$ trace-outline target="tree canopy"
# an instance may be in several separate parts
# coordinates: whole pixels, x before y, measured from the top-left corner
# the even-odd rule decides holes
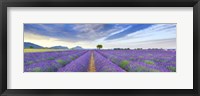
[[[99,49],[103,48],[103,45],[99,44],[97,46],[98,50]]]

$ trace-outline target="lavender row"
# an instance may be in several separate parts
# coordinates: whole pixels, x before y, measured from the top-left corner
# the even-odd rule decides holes
[[[25,53],[24,56],[24,65],[31,65],[31,64],[47,60],[54,60],[55,58],[63,56],[67,54],[71,54],[76,52],[78,51],[60,51],[56,52],[43,52],[29,53]]]
[[[84,51],[78,52],[74,51],[74,53],[68,54],[65,55],[54,59],[42,61],[40,62],[34,63],[30,65],[24,65],[24,71],[27,72],[54,72],[58,70],[60,68],[64,66],[72,61],[76,59],[83,54],[87,52],[88,51]],[[56,55],[56,52],[55,53]]]
[[[176,51],[174,50],[165,50],[159,49],[161,50],[156,49],[158,50],[123,50],[123,51],[121,50],[113,52],[114,51],[110,51],[110,55],[111,54],[119,56],[116,54],[120,54],[121,57],[126,58],[131,61],[144,62],[148,64],[152,64],[158,66],[167,67],[165,66],[170,66],[177,67],[175,66],[176,64]]]
[[[99,72],[125,72],[125,70],[124,70],[115,64],[114,65],[111,61],[104,57],[100,54],[94,51],[94,55],[95,61],[96,71]]]
[[[120,66],[127,71],[134,72],[150,72],[154,71],[153,72],[157,71],[162,72],[168,72],[175,71],[176,66],[175,61],[176,63],[176,56],[174,51],[158,50],[105,50],[101,51],[97,51],[100,53],[104,56],[110,60],[114,63]],[[161,61],[163,62],[158,62]]]
[[[88,70],[89,63],[90,59],[91,53],[89,50],[88,52],[84,54],[75,60],[63,67],[58,70],[58,72],[87,72]]]

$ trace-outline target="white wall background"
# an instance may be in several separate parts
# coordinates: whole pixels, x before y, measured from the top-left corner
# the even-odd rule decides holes
[[[170,7],[154,8],[142,7],[104,8],[91,8],[87,7],[83,8],[69,7],[51,8],[15,7],[9,7],[8,10],[8,75],[8,83],[7,85],[8,89],[193,89],[193,9],[189,7],[176,7],[168,8]],[[62,73],[57,72],[53,73],[48,72],[42,73],[23,73],[23,23],[177,23],[177,72],[167,73],[158,72],[158,73],[137,72],[117,73],[72,73],[68,72]]]

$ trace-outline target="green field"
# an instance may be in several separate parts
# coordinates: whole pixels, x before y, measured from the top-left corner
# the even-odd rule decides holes
[[[63,51],[67,49],[38,49],[26,48],[25,50],[24,48],[24,53],[37,52],[45,52],[58,51]]]

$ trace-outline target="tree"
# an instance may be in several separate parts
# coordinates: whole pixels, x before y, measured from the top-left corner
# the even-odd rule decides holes
[[[97,45],[98,50],[99,49],[103,48],[103,45],[99,45],[101,44]]]
[[[28,47],[31,48],[35,48],[32,46]]]

